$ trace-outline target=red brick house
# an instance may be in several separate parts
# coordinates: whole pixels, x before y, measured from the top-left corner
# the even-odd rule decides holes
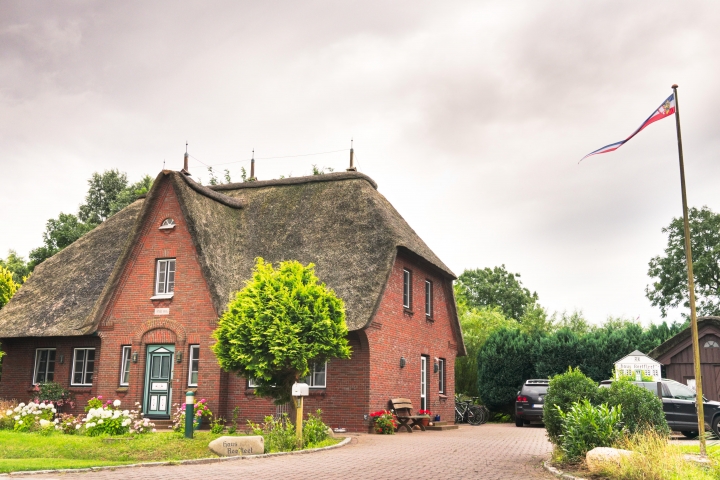
[[[357,431],[367,429],[367,413],[387,407],[389,397],[406,397],[449,420],[454,416],[454,357],[465,354],[452,291],[453,273],[437,258],[381,194],[370,177],[353,172],[205,187],[178,172],[162,171],[147,194],[36,268],[32,276],[0,313],[0,339],[3,357],[0,398],[27,400],[34,384],[53,380],[71,389],[81,404],[94,395],[121,399],[126,406],[140,401],[147,416],[166,419],[189,388],[208,401],[211,411],[228,419],[239,406],[241,419],[259,420],[276,411],[272,401],[256,397],[247,379],[221,371],[211,350],[211,334],[230,297],[250,278],[256,256],[272,262],[292,259],[316,265],[316,273],[345,303],[352,358],[315,366],[309,381],[312,390],[305,409],[322,409],[328,425]]]

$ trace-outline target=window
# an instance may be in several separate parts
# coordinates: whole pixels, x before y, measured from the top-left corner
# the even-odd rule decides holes
[[[439,388],[438,392],[442,394],[445,393],[445,359],[441,358],[439,360],[438,358],[439,371],[438,369],[439,377]]]
[[[704,344],[704,348],[720,348],[720,346],[717,341],[709,340]]]
[[[170,218],[165,218],[167,219],[164,219],[160,227],[158,228],[163,229],[172,229],[176,226],[175,225],[174,219]]]
[[[199,345],[190,345],[189,365],[189,369],[188,386],[197,386],[198,384],[199,353],[200,349]]]
[[[131,355],[131,346],[123,346],[122,349],[121,372],[120,377],[120,386],[129,386],[129,375]]]
[[[313,364],[309,375],[302,380],[302,382],[306,383],[312,388],[326,388],[326,374],[327,362],[321,363],[315,363]]]
[[[36,354],[33,378],[33,384],[36,384],[54,381],[54,370],[56,349],[52,348],[43,348],[41,349],[36,349]]]
[[[165,259],[163,260],[157,260],[156,286],[155,291],[156,296],[172,297],[174,291],[175,271],[175,259]]]
[[[95,353],[95,348],[74,348],[74,354],[71,385],[92,386],[92,381],[94,369]]]
[[[407,309],[412,309],[412,271],[405,269],[403,269],[403,307]]]
[[[429,280],[425,280],[425,313],[427,318],[432,318],[433,314],[433,283]]]
[[[254,388],[258,387],[258,385],[253,377],[251,377],[247,379],[247,388]]]

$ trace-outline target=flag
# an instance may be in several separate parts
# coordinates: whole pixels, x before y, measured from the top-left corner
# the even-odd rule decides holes
[[[675,94],[673,93],[642,123],[640,127],[624,140],[614,143],[605,146],[590,153],[583,157],[580,161],[590,156],[614,151],[624,144],[649,125],[659,120],[674,114],[676,110]]]

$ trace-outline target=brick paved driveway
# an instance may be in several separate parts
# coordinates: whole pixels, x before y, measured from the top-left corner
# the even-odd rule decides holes
[[[499,479],[554,478],[541,468],[541,460],[548,457],[551,447],[546,439],[544,427],[516,428],[513,424],[494,425],[462,426],[458,429],[441,432],[425,432],[403,433],[391,436],[373,435],[354,436],[351,443],[341,448],[315,453],[264,458],[251,458],[214,464],[137,468],[72,474],[36,475],[31,479],[108,479],[127,480],[142,479],[165,480],[200,479],[204,480],[245,478],[282,480],[289,479],[409,479]]]

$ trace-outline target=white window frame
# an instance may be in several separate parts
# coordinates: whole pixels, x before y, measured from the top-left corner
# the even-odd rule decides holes
[[[176,259],[174,258],[156,259],[156,271],[154,295],[151,299],[166,299],[173,298],[174,294],[174,288],[176,272]],[[170,282],[170,274],[172,274],[172,282]]]
[[[253,377],[251,377],[247,379],[247,387],[250,388],[257,388],[258,386],[258,385]]]
[[[412,309],[412,272],[408,269],[403,268],[403,307],[407,309]]]
[[[323,374],[323,380],[322,384],[315,383],[315,374],[319,372],[318,368],[318,363],[313,363],[308,376],[303,379],[304,383],[308,384],[309,388],[326,388],[327,382],[327,362],[319,364],[323,366],[322,372]]]
[[[53,379],[48,380],[48,368],[50,364],[50,352],[56,352],[56,348],[37,348],[36,351],[34,366],[33,371],[33,380],[32,384],[35,385],[39,383],[37,380],[38,375],[38,371],[40,360],[40,352],[47,351],[47,360],[45,366],[44,378],[44,382],[53,381],[54,379],[54,365],[56,360],[54,357],[52,361],[53,365]]]
[[[445,359],[443,358],[439,358],[438,360],[438,364],[439,370],[438,368],[439,378],[439,392],[437,393],[444,394],[445,392]]]
[[[425,314],[427,318],[432,319],[433,317],[433,282],[427,279],[425,281]]]
[[[164,219],[159,228],[160,229],[171,229],[175,228],[175,222],[173,218],[169,217]]]
[[[198,387],[199,373],[199,361],[200,345],[190,345],[189,350],[188,373],[188,386],[194,387]],[[193,384],[192,379],[192,373],[195,372],[197,376],[196,380]],[[197,361],[197,368],[193,371],[193,363]]]
[[[120,379],[119,386],[129,386],[129,373],[131,357],[132,346],[122,346],[121,367],[120,375]],[[124,380],[127,374],[128,380],[126,381]]]
[[[95,352],[95,347],[83,347],[79,348],[73,348],[73,359],[71,377],[71,386],[92,386],[92,379],[90,383],[85,382],[87,374],[88,355],[89,351]],[[82,350],[86,352],[83,359],[82,372],[81,371],[82,378],[82,383],[76,383],[75,380],[77,357],[77,352]],[[93,368],[92,375],[94,378],[95,362],[95,357],[93,360]]]

